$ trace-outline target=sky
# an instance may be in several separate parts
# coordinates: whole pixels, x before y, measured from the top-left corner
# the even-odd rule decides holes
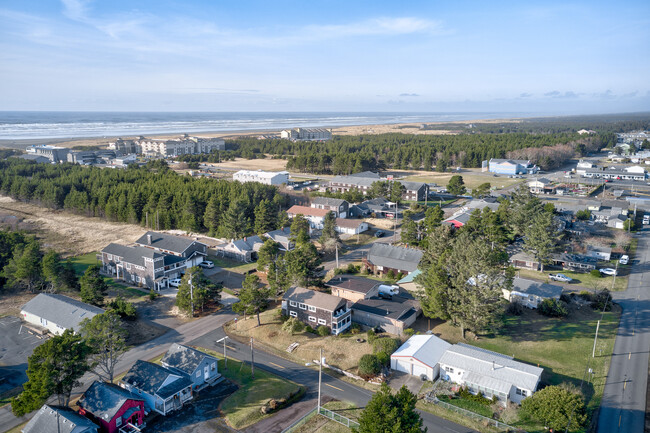
[[[135,111],[259,111],[506,112],[552,114],[581,114],[650,111],[650,1],[444,1],[322,1],[109,0],[0,0],[0,110]]]

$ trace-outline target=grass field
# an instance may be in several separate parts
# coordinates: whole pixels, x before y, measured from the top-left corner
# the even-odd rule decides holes
[[[272,414],[265,415],[261,413],[261,408],[271,399],[282,399],[298,395],[302,388],[295,383],[260,369],[256,369],[254,379],[251,378],[251,370],[250,365],[232,359],[228,359],[228,370],[223,369],[223,356],[216,352],[202,348],[198,349],[219,358],[218,370],[225,377],[238,385],[239,389],[221,403],[220,408],[230,426],[236,429],[241,429],[256,423]]]
[[[243,274],[251,270],[256,269],[257,265],[257,262],[246,263],[239,261],[213,256],[209,256],[208,259],[212,261],[217,266],[230,271],[238,273]]]
[[[473,189],[484,183],[490,183],[493,188],[501,189],[525,182],[525,179],[519,179],[509,178],[503,175],[496,177],[486,174],[468,172],[454,173],[432,173],[431,174],[408,176],[404,180],[409,181],[435,183],[441,186],[446,186],[448,183],[451,177],[457,174],[462,176],[466,188]]]
[[[489,406],[484,405],[475,401],[470,400],[462,398],[451,398],[445,395],[439,397],[440,400],[447,403],[470,411],[486,417],[492,417],[492,411]]]
[[[303,424],[290,432],[293,433],[347,433],[351,431],[349,428],[335,421],[327,419],[327,418],[321,415],[314,414]],[[363,410],[358,408],[354,404],[346,402],[336,401],[332,401],[321,406],[339,414],[353,420],[357,420]]]
[[[627,289],[629,271],[631,265],[619,265],[619,274],[615,279],[611,276],[596,277],[588,273],[581,273],[563,270],[559,272],[573,279],[572,283],[564,286],[565,288],[579,290],[587,289],[592,290],[600,290],[607,289],[611,291],[621,291]],[[549,274],[559,273],[555,270],[547,270],[540,272],[523,269],[518,269],[517,271],[521,277],[541,280],[553,284],[559,284],[548,279]]]
[[[126,299],[132,300],[135,298],[140,298],[146,295],[141,290],[118,283],[112,278],[104,277],[109,289],[109,295],[114,296],[121,296]],[[78,276],[82,276],[88,267],[95,264],[100,264],[96,257],[97,253],[93,252],[82,255],[71,257],[70,260],[74,269]]]

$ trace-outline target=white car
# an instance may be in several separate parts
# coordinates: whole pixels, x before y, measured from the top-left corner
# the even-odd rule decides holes
[[[610,268],[602,268],[598,270],[601,272],[599,273],[611,276],[613,276],[617,275],[617,273],[616,269]]]
[[[650,224],[650,215],[644,215],[642,223],[643,225],[647,225]]]
[[[564,282],[568,283],[572,281],[572,278],[560,273],[556,274],[550,274],[548,278],[554,281]]]
[[[208,269],[214,268],[214,263],[211,261],[204,261],[200,263],[199,266],[203,268]]]
[[[178,288],[179,287],[181,283],[181,279],[175,278],[177,279],[173,279],[169,280],[169,286]]]
[[[619,258],[619,263],[623,265],[627,265],[629,261],[629,256],[627,255],[622,255],[620,259]]]

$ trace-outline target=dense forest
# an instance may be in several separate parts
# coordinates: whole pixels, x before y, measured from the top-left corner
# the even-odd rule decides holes
[[[278,193],[277,187],[253,183],[241,183],[224,180],[196,179],[189,176],[180,176],[168,168],[164,161],[157,161],[141,167],[132,166],[124,170],[103,169],[69,164],[38,164],[12,158],[0,162],[0,192],[19,200],[28,201],[44,206],[57,209],[61,208],[84,215],[103,217],[110,220],[140,224],[156,229],[182,229],[194,232],[211,232],[226,237],[236,237],[255,232],[259,233],[274,229],[285,221],[277,221],[281,208],[286,209],[286,197]]]

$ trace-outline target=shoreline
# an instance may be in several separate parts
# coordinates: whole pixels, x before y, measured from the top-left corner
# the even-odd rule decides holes
[[[405,123],[368,124],[322,127],[324,129],[331,129],[333,135],[363,135],[367,134],[374,135],[389,133],[397,133],[423,135],[454,135],[459,131],[442,129],[424,130],[418,129],[422,124],[439,126],[444,125],[465,125],[473,123],[519,123],[526,118],[502,118],[500,119],[482,119]],[[88,146],[107,146],[109,142],[113,141],[118,138],[129,139],[135,139],[141,135],[131,135],[92,137],[71,137],[8,139],[0,139],[0,148],[21,149],[23,150],[32,145],[57,145],[63,147]],[[282,130],[287,128],[273,129],[251,130],[209,131],[186,133],[189,135],[210,138],[232,139],[242,137],[248,137],[269,134],[277,134]],[[187,132],[180,131],[174,133],[170,132],[144,135],[148,138],[167,139],[177,137]]]

